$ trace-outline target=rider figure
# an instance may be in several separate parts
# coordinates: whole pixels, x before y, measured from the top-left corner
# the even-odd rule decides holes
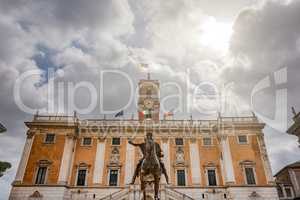
[[[146,152],[146,143],[139,143],[141,144],[134,143],[130,140],[129,139],[129,144],[136,146],[138,146],[142,152],[143,156],[143,158],[139,160],[139,161],[136,167],[133,178],[130,184],[134,184],[136,177],[139,176],[139,171],[140,173],[142,163],[144,159],[145,154],[146,156],[145,150]],[[156,153],[159,160],[160,166],[164,175],[166,179],[167,184],[169,184],[168,176],[166,170],[165,166],[162,160],[160,159],[164,156],[162,152],[159,144],[155,142]],[[152,133],[150,132],[149,131],[146,135],[145,141],[148,139],[153,140],[152,137]]]

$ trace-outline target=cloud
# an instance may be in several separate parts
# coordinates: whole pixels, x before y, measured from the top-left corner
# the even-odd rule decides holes
[[[130,84],[126,78],[112,73],[105,76],[103,84],[99,79],[102,70],[119,70],[129,75],[135,87],[140,78],[146,78],[146,70],[138,66],[139,61],[148,63],[152,77],[161,81],[162,98],[168,95],[178,93],[178,85],[182,90],[184,99],[203,81],[209,81],[220,88],[226,83],[233,90],[226,94],[228,99],[237,99],[232,103],[237,105],[237,114],[249,108],[251,90],[258,81],[268,75],[274,84],[274,72],[284,66],[288,68],[288,82],[284,85],[288,90],[289,104],[300,108],[299,102],[298,87],[300,36],[298,23],[300,2],[294,1],[288,3],[280,1],[267,1],[264,5],[242,9],[233,23],[226,20],[220,20],[220,16],[234,16],[237,9],[255,2],[233,0],[225,3],[228,7],[223,14],[219,12],[224,4],[219,2],[215,5],[192,0],[176,1],[144,1],[122,0],[104,1],[92,0],[88,2],[81,0],[54,0],[50,1],[0,0],[0,84],[0,118],[9,131],[0,137],[0,147],[6,151],[0,151],[0,159],[12,162],[14,167],[0,182],[0,200],[8,195],[9,185],[13,179],[24,141],[26,128],[23,122],[32,120],[32,116],[20,111],[13,99],[13,90],[15,82],[19,75],[30,70],[37,70],[42,76],[33,76],[26,80],[21,87],[21,96],[27,104],[36,109],[40,109],[50,103],[57,109],[52,112],[73,112],[74,108],[68,98],[73,95],[68,90],[67,83],[77,84],[87,80],[98,92],[102,83],[105,88],[103,102],[98,94],[96,107],[87,115],[82,115],[83,118],[90,117],[101,118],[103,113],[99,112],[99,105],[103,104],[106,109],[119,109],[130,96],[129,90]],[[264,131],[273,167],[275,171],[285,164],[294,161],[299,150],[293,137],[267,127]],[[255,102],[257,110],[268,116],[273,116],[273,110],[276,86],[261,92]],[[89,104],[92,99],[86,88],[79,88],[74,95],[76,106],[81,108]],[[212,116],[200,114],[193,105],[174,114],[177,119],[187,119],[192,112],[194,118]],[[45,77],[49,68],[54,68],[54,84],[63,83],[62,87],[56,89],[53,98],[48,98],[49,79]],[[136,102],[132,102],[125,111],[125,116],[129,118],[132,113],[136,113]],[[165,109],[170,110],[178,105],[178,99],[173,99],[166,102]],[[216,109],[214,99],[206,99],[200,103]],[[215,39],[225,43],[217,47],[211,44]],[[206,91],[213,95],[218,93],[206,85]],[[221,14],[217,17],[210,14],[217,12]],[[131,51],[134,55],[134,59],[128,57]],[[176,85],[168,85],[168,83],[175,80]],[[187,100],[183,99],[183,104],[187,105]],[[228,35],[233,31],[229,42]],[[59,96],[64,98],[61,102]],[[225,38],[219,39],[226,34]]]
[[[13,94],[15,82],[19,75],[30,70],[35,70],[44,74],[51,64],[56,65],[56,70],[60,67],[65,67],[65,77],[71,79],[75,82],[80,80],[82,73],[86,73],[86,77],[92,77],[94,71],[91,69],[105,65],[112,65],[114,60],[117,66],[124,65],[124,57],[127,53],[126,48],[121,39],[135,30],[132,25],[134,18],[127,1],[123,0],[119,1],[85,1],[26,1],[18,0],[14,1],[0,0],[0,40],[1,44],[0,49],[0,91],[1,95],[0,106],[0,118],[2,123],[7,127],[8,131],[4,135],[0,135],[0,144],[2,150],[0,154],[0,159],[8,161],[13,164],[13,169],[5,176],[1,179],[1,183],[0,199],[7,199],[9,192],[11,183],[14,177],[25,139],[26,128],[23,121],[30,121],[33,117],[21,111],[14,101]],[[36,87],[42,77],[38,76],[32,76],[21,84],[21,96],[24,101],[33,108],[37,109],[45,106],[45,99],[47,102],[47,80],[42,81],[43,85]],[[48,50],[53,50],[54,53],[47,53]],[[82,65],[81,70],[75,71]],[[85,99],[80,96],[79,99]]]
[[[271,120],[275,118],[275,112],[281,109],[287,109],[292,106],[300,107],[299,102],[294,101],[299,98],[299,94],[294,90],[300,82],[298,77],[300,56],[298,47],[300,35],[300,31],[297,20],[300,16],[298,11],[300,5],[300,1],[291,1],[288,3],[285,1],[267,1],[259,7],[247,8],[241,11],[234,23],[230,49],[231,59],[230,63],[224,70],[222,77],[225,82],[233,81],[235,86],[234,91],[244,103],[250,105],[251,96],[251,92],[256,84],[265,77],[270,78],[271,87],[264,89],[254,97],[254,106],[256,111],[265,116]],[[284,166],[284,165],[297,159],[296,154],[300,153],[294,137],[267,127],[264,131],[266,133],[268,146],[269,149],[274,171]],[[276,107],[276,92],[282,89],[286,89],[287,93],[287,105]],[[287,69],[287,82],[279,83],[276,79],[275,75],[277,71],[286,67]],[[287,116],[282,117],[290,125],[292,116],[289,111]]]

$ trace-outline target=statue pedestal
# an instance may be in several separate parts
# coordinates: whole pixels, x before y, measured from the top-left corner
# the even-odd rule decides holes
[[[154,186],[153,184],[151,185],[147,185],[145,190],[146,192],[146,198],[145,200],[154,200]],[[144,200],[143,195],[143,193],[144,192],[140,191],[140,200]]]

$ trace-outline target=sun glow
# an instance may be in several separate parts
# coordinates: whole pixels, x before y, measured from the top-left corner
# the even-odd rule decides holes
[[[202,33],[200,41],[202,45],[204,45],[220,51],[225,52],[228,50],[229,46],[230,38],[232,34],[232,24],[228,23],[217,22],[215,18],[209,18],[201,27],[201,31]]]

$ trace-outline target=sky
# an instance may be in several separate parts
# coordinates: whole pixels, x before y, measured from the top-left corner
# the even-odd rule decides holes
[[[104,113],[109,110],[108,118],[125,106],[125,118],[136,112],[136,105],[134,101],[126,106],[129,99],[134,95],[128,91],[150,72],[152,78],[160,80],[163,111],[174,109],[175,119],[187,119],[191,114],[194,119],[215,118],[218,112],[225,116],[247,116],[253,111],[266,126],[263,130],[272,167],[274,173],[287,164],[297,161],[300,157],[300,151],[296,137],[284,133],[292,121],[291,105],[300,111],[299,93],[300,33],[300,0],[229,0],[225,1],[183,0],[166,1],[154,0],[135,1],[131,0],[43,0],[0,0],[0,122],[6,126],[8,131],[0,136],[0,160],[10,161],[13,166],[0,181],[0,200],[8,198],[11,183],[14,178],[25,140],[26,132],[24,121],[32,120],[32,115],[37,109],[41,112],[72,114],[73,110],[79,111],[80,118],[102,118]],[[187,97],[194,93],[196,97],[191,102]],[[147,63],[147,69],[140,67],[140,63]],[[25,74],[34,74],[24,79],[20,81]],[[25,110],[19,100],[30,109]],[[52,93],[49,89],[52,84],[55,88]],[[77,92],[71,89],[77,84]],[[90,108],[89,104],[98,105]],[[44,109],[50,105],[49,110]]]

